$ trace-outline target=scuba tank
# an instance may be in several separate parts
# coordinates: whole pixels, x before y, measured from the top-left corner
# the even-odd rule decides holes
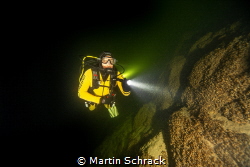
[[[79,82],[81,83],[84,78],[83,79],[84,73],[85,71],[90,68],[95,68],[99,67],[98,64],[99,66],[99,62],[100,58],[92,56],[86,56],[81,59],[82,61],[82,63],[80,67],[80,73]],[[88,60],[86,59],[91,58]]]

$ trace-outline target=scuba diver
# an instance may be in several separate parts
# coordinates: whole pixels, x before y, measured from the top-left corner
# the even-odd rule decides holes
[[[108,109],[111,119],[119,115],[119,114],[115,105],[115,98],[116,94],[114,88],[118,85],[121,92],[124,96],[130,95],[130,88],[127,83],[127,79],[122,77],[122,73],[119,72],[114,65],[116,64],[117,60],[112,57],[110,52],[103,52],[99,57],[87,56],[83,58],[82,65],[82,71],[81,75],[79,79],[80,85],[79,83],[78,94],[79,98],[85,100],[85,106],[89,108],[90,111],[94,110],[98,104],[103,104]],[[91,67],[84,72],[84,65],[86,64]],[[84,62],[87,57],[92,59],[89,61]]]

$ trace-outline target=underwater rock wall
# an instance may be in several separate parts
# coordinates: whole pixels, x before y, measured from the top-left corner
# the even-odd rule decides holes
[[[160,156],[167,160],[166,165],[161,166],[191,167],[196,166],[250,166],[250,43],[250,34],[249,27],[244,27],[239,21],[216,32],[210,32],[190,43],[190,39],[183,42],[182,46],[173,60],[169,62],[158,83],[159,87],[163,88],[161,95],[157,94],[151,102],[143,105],[134,118],[129,118],[111,137],[110,135],[96,151],[101,157],[115,157],[122,158],[125,156],[139,156],[142,158],[157,158]],[[137,165],[140,166],[160,166],[158,165]]]
[[[185,107],[173,113],[169,121],[170,137],[170,142],[173,162],[177,166],[194,166],[198,165],[205,166],[210,166],[214,165],[223,166],[250,166],[250,66],[249,62],[250,54],[249,49],[250,33],[230,38],[233,39],[225,44],[204,55],[201,59],[196,62],[188,78],[188,85],[183,93],[181,97],[182,103]],[[227,38],[227,32],[224,28],[224,31],[220,30],[214,38],[218,43],[218,39]],[[214,40],[206,40],[211,44]]]
[[[170,119],[170,127],[171,149],[176,166],[192,166],[197,165],[206,166],[216,164],[220,166],[250,166],[250,82],[249,59],[249,46],[250,34],[236,37],[228,44],[222,48],[218,48],[212,51],[199,60],[194,66],[188,80],[189,85],[181,96],[182,102],[185,106],[178,111],[174,112]]]

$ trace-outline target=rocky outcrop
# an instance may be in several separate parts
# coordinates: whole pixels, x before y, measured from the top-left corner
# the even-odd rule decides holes
[[[190,39],[183,42],[182,46],[183,50],[176,52],[178,54],[167,66],[165,70],[160,77],[157,86],[162,88],[162,92],[154,95],[155,98],[149,103],[143,105],[135,117],[129,119],[95,151],[102,157],[110,157],[139,156],[143,158],[157,158],[160,156],[167,160],[165,166],[189,167],[196,166],[250,166],[250,43],[250,33],[249,28],[238,22],[215,32],[210,32],[190,43]]]
[[[181,98],[186,107],[174,112],[170,119],[171,145],[173,156],[176,166],[192,166],[196,165],[207,166],[211,166],[215,164],[219,166],[246,166],[250,165],[250,93],[250,74],[248,61],[249,57],[249,43],[250,35],[237,37],[223,48],[218,48],[199,60],[195,65],[189,77],[189,85],[185,90]]]

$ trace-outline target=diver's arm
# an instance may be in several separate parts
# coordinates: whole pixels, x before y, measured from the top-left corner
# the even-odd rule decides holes
[[[130,95],[130,91],[124,91],[124,89],[122,85],[122,82],[121,81],[117,81],[117,84],[120,90],[124,96],[129,96]],[[121,76],[119,71],[118,73],[118,77],[116,78],[123,80],[124,80],[124,79],[122,75]]]
[[[93,102],[99,104],[100,102],[100,97],[95,96],[89,93],[88,90],[90,86],[91,88],[92,84],[92,70],[90,69],[88,70],[84,73],[84,77],[79,86],[78,93],[79,98],[83,99],[87,101]]]

